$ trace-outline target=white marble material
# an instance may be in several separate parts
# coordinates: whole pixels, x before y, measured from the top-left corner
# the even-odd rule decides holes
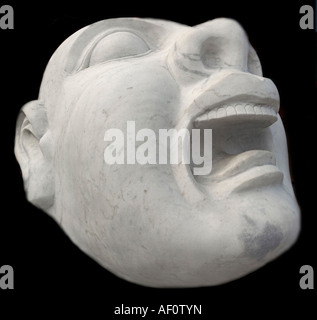
[[[300,228],[299,211],[290,180],[286,140],[282,122],[278,114],[279,94],[272,81],[262,76],[261,64],[242,27],[233,20],[220,18],[192,27],[172,22],[152,19],[121,18],[101,21],[78,31],[66,40],[56,51],[49,62],[44,75],[38,100],[30,102],[23,107],[17,122],[15,153],[21,167],[28,200],[52,216],[75,244],[104,267],[120,277],[138,284],[155,287],[192,287],[218,285],[243,276],[261,267],[288,249],[296,240]],[[163,128],[213,128],[213,168],[209,175],[192,175],[191,165],[133,164],[107,164],[104,160],[104,152],[108,142],[104,141],[105,131],[111,128],[125,129],[128,120],[136,122],[136,129],[150,128],[156,132]]]

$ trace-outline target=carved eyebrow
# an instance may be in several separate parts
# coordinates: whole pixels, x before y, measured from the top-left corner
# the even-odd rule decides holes
[[[65,66],[65,72],[69,74],[75,73],[82,68],[82,62],[87,54],[91,46],[107,35],[119,31],[125,31],[133,33],[142,38],[147,42],[150,47],[154,48],[159,47],[160,43],[166,38],[167,33],[164,28],[152,22],[135,18],[118,18],[114,19],[110,19],[101,21],[88,26],[78,37],[73,44],[69,52]]]

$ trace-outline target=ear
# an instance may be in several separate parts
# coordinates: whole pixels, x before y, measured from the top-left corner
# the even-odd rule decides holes
[[[24,182],[24,186],[28,201],[45,211],[52,207],[54,202],[54,186],[53,163],[53,146],[50,132],[48,125],[46,110],[43,104],[38,101],[32,101],[23,106],[18,117],[17,122],[15,142],[15,154],[21,168]]]

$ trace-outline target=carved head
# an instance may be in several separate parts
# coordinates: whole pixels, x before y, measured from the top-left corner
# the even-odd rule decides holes
[[[28,200],[54,218],[75,244],[104,267],[120,277],[138,284],[156,287],[195,287],[221,284],[243,276],[257,269],[287,250],[296,240],[299,230],[299,211],[289,176],[287,145],[283,125],[279,116],[279,94],[272,81],[262,76],[261,64],[242,27],[235,21],[228,19],[217,19],[192,27],[160,20],[123,18],[102,21],[81,29],[66,40],[55,52],[48,64],[43,78],[38,100],[30,102],[23,107],[17,122],[15,153],[21,167]],[[124,146],[144,128],[149,128],[158,135],[159,129],[212,129],[212,170],[204,175],[193,175],[193,165],[186,163],[169,164],[151,163],[106,163],[105,151],[113,141],[105,139],[105,133],[114,128],[126,134],[128,121],[135,121],[134,136],[124,136]],[[139,137],[135,142],[135,150],[145,149],[146,138]],[[204,141],[203,150],[210,142]]]

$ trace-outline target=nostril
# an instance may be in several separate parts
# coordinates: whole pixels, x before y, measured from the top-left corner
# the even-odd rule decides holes
[[[262,71],[260,62],[255,51],[250,44],[247,35],[243,29],[237,22],[227,19],[217,19],[186,30],[176,41],[168,56],[168,65],[170,70],[178,81],[184,84],[190,84],[200,81],[204,78],[208,78],[221,70],[228,69],[233,69],[244,72],[248,72],[262,77]]]
[[[223,54],[224,56],[223,50],[225,43],[223,42],[225,42],[223,38],[219,38],[211,37],[203,42],[201,46],[201,50],[200,54],[202,63],[203,64],[205,68],[210,69],[219,68],[223,67]]]

